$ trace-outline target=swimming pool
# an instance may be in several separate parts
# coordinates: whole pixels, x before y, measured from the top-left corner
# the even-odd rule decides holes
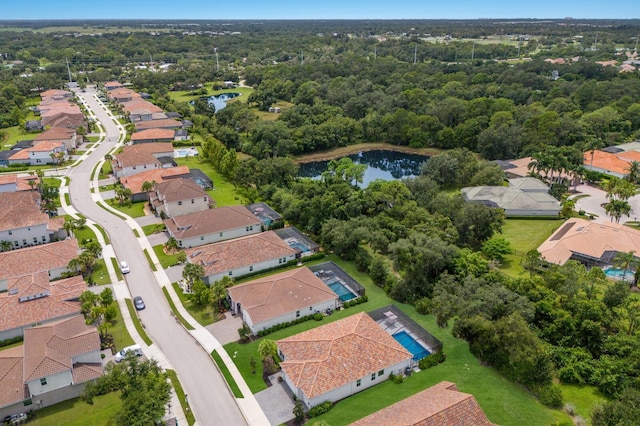
[[[304,253],[309,252],[310,250],[308,247],[301,243],[296,241],[297,242],[292,242],[288,243],[289,246],[295,249],[299,250]]]
[[[431,353],[426,349],[405,331],[404,330],[399,332],[392,335],[392,337],[406,349],[413,354],[413,360],[418,361],[427,356]]]
[[[347,301],[353,299],[357,297],[352,291],[339,281],[335,278],[331,278],[328,280],[324,282],[326,283],[332,291],[338,295],[341,301]]]
[[[634,280],[633,279],[635,271],[627,268],[625,275],[625,270],[611,267],[603,270],[606,276],[613,279],[618,280],[622,280],[624,275],[625,282],[626,281]]]
[[[189,156],[197,156],[198,154],[198,150],[194,148],[179,148],[174,150],[174,157],[177,158],[181,158]]]

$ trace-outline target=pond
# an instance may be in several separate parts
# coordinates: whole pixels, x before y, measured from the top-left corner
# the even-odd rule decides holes
[[[222,109],[226,106],[226,102],[231,99],[235,98],[241,95],[241,93],[232,92],[230,93],[226,93],[215,95],[205,98],[209,104],[214,106],[216,112]]]
[[[359,152],[348,156],[354,163],[361,164],[366,164],[368,167],[365,173],[361,187],[365,187],[372,181],[376,179],[391,180],[414,177],[420,174],[420,165],[430,157],[426,156],[385,150],[373,150],[369,151]],[[322,172],[326,171],[329,161],[318,161],[300,164],[299,176],[304,177],[309,177],[315,179],[320,178]]]

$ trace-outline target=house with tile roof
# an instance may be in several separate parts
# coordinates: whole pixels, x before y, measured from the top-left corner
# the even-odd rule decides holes
[[[181,177],[183,178],[187,178],[191,176],[188,166],[177,166],[177,167],[154,169],[144,171],[128,176],[123,177],[119,179],[121,184],[132,191],[132,201],[135,202],[148,200],[148,194],[142,190],[142,186],[145,181],[158,183]]]
[[[9,164],[24,164],[35,165],[54,164],[59,160],[52,158],[52,154],[55,156],[62,155],[65,160],[67,157],[67,150],[65,144],[59,141],[43,141],[33,145],[33,147],[19,150],[8,158]]]
[[[378,426],[382,425],[389,426],[493,426],[494,424],[489,421],[472,394],[460,392],[454,383],[443,381],[405,399],[376,412],[353,423],[349,426]]]
[[[4,174],[0,175],[0,193],[5,192],[28,191],[32,191],[40,182],[40,178],[36,175],[23,175],[15,173],[13,174]]]
[[[640,231],[624,225],[611,222],[595,223],[588,220],[577,218],[569,219],[538,247],[541,257],[548,262],[562,265],[569,260],[577,260],[588,266],[596,266],[601,267],[613,264],[615,256],[620,252],[633,252],[640,257]]]
[[[8,349],[0,349],[0,416],[4,417],[5,415],[16,414],[24,411],[24,406],[23,401],[28,399],[27,387],[25,386],[23,373],[24,365],[24,349],[22,344]]]
[[[131,143],[136,144],[158,142],[173,142],[175,135],[175,130],[170,129],[152,128],[133,133],[131,136]]]
[[[69,91],[57,89],[50,89],[40,93],[41,99],[44,100],[48,98],[57,99],[70,99],[73,97],[73,93]]]
[[[134,99],[141,99],[139,95],[134,91],[130,89],[122,87],[124,88],[117,88],[107,91],[107,98],[112,101],[120,104],[132,101]]]
[[[625,177],[628,173],[628,167],[632,161],[640,161],[640,152],[634,151],[625,151],[614,153],[598,150],[588,151],[584,153],[584,162],[583,166],[585,169],[594,171],[621,178]]]
[[[363,311],[342,319],[283,339],[276,342],[279,355],[282,360],[280,364],[284,381],[296,396],[308,409],[325,401],[335,402],[387,380],[390,373],[403,374],[407,369],[412,367],[412,354],[408,351]]]
[[[38,191],[21,191],[19,192],[0,192],[0,241],[6,241],[11,243],[12,249],[44,244],[66,237],[63,221],[52,219],[40,209],[40,197]]]
[[[187,248],[195,247],[250,235],[261,232],[261,221],[257,218],[244,206],[225,206],[184,215],[174,216],[163,221],[170,236],[176,239],[180,247]]]
[[[149,200],[151,207],[156,213],[162,217],[170,217],[183,215],[208,210],[216,203],[194,180],[179,177],[165,181],[156,184],[154,190],[149,193]]]
[[[74,129],[81,127],[87,128],[88,125],[85,117],[78,107],[77,111],[61,111],[57,110],[52,112],[52,114],[42,117],[41,120],[42,125],[48,127],[66,127]]]
[[[292,248],[272,231],[262,233],[197,247],[185,250],[188,262],[202,266],[205,272],[203,279],[206,284],[211,284],[225,276],[234,278],[253,273],[286,265],[289,261],[295,261],[299,252]]]
[[[58,142],[63,142],[65,146],[67,151],[75,149],[79,143],[76,130],[72,128],[62,127],[51,127],[40,134],[34,137],[34,141],[38,142],[47,141]]]
[[[136,131],[139,132],[148,129],[169,129],[174,130],[182,127],[182,122],[172,119],[166,118],[164,119],[152,120],[136,121],[135,124]]]
[[[0,341],[10,338],[23,335],[23,330],[32,327],[36,324],[41,324],[80,314],[80,304],[78,299],[81,293],[87,290],[87,286],[81,275],[49,282],[48,271],[40,271],[4,280],[6,291],[0,294]]]
[[[228,297],[232,311],[239,315],[254,334],[278,324],[294,321],[299,318],[339,307],[338,296],[319,278],[308,267],[302,267],[236,285],[227,289]]]
[[[124,86],[123,84],[117,81],[110,81],[103,84],[104,89],[109,91],[120,88],[123,88]]]
[[[80,249],[76,238],[72,238],[46,244],[2,252],[0,252],[0,284],[0,292],[8,289],[8,279],[33,274],[38,272],[45,271],[50,279],[54,280],[61,277],[63,272],[69,272],[67,265],[73,259],[77,258],[80,253]]]
[[[174,166],[175,162],[173,162],[174,151],[171,143],[158,142],[135,145],[128,145],[123,147],[121,152],[114,155],[111,163],[113,172],[115,177],[119,178],[132,175],[149,170],[172,167]],[[162,157],[169,160],[161,161]]]

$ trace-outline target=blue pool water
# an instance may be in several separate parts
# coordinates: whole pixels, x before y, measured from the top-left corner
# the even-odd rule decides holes
[[[295,249],[299,250],[304,253],[304,252],[308,252],[310,251],[308,247],[303,244],[299,242],[292,242],[294,243],[289,243],[289,246]]]
[[[418,361],[427,356],[431,353],[426,349],[405,331],[401,331],[392,335],[392,337],[406,349],[414,355],[413,358],[414,361]]]
[[[353,299],[357,297],[354,293],[341,283],[334,278],[332,278],[325,282],[329,287],[332,291],[338,295],[341,301],[347,301]]]
[[[623,269],[613,268],[609,268],[604,270],[605,275],[610,278],[618,280],[622,280],[624,275],[625,281],[628,281],[633,280],[634,275],[635,271],[633,270],[627,269],[626,272],[626,277]]]

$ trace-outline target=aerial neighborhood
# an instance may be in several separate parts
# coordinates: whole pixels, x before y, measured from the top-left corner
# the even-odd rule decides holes
[[[94,425],[367,425],[464,426],[631,425],[640,417],[640,319],[638,304],[640,273],[640,68],[637,21],[563,19],[543,21],[477,20],[284,21],[133,21],[88,23],[80,27],[35,21],[24,26],[48,29],[51,38],[0,20],[0,289],[0,424],[70,424],[73,418]]]

